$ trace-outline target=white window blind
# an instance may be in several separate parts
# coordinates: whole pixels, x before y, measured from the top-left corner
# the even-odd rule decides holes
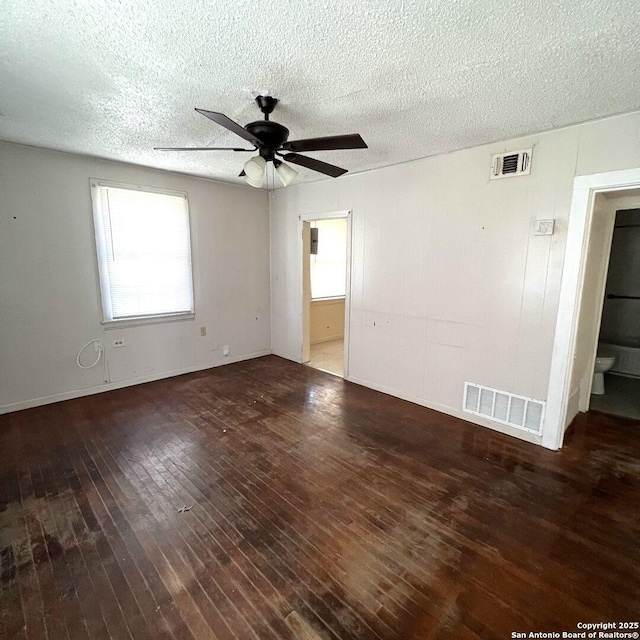
[[[172,315],[190,314],[194,312],[188,201],[185,194],[149,191],[133,187],[118,186],[92,181],[92,195],[104,318],[106,322],[111,321]]]
[[[310,271],[311,281],[311,298],[315,299],[346,296],[346,280],[347,222],[345,218],[313,221],[310,226],[318,228],[318,253],[311,255]]]

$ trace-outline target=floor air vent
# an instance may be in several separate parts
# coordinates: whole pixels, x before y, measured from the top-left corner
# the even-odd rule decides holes
[[[545,407],[545,402],[471,383],[465,381],[463,408],[465,412],[484,417],[535,434],[541,434]]]

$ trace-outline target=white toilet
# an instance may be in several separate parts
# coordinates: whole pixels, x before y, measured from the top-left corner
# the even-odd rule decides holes
[[[611,357],[597,356],[595,362],[595,366],[591,393],[597,395],[605,395],[604,378],[604,372],[605,372],[611,369],[615,362],[615,357]]]

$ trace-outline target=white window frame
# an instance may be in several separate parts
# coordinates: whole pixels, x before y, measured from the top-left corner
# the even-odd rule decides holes
[[[101,324],[104,325],[105,329],[184,320],[191,320],[195,318],[195,296],[192,247],[193,241],[192,221],[188,198],[188,194],[184,192],[103,180],[90,177],[90,188],[92,204],[94,233],[100,290],[100,302],[102,318]],[[106,248],[98,191],[100,187],[107,187],[182,197],[186,200],[189,228],[189,262],[192,296],[192,307],[189,311],[136,316],[115,319],[111,318],[109,313],[111,293],[108,275]]]

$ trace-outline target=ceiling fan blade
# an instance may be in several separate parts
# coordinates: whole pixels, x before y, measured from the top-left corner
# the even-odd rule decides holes
[[[195,110],[213,121],[255,145],[260,147],[261,141],[240,125],[232,120],[222,113],[214,112],[196,108]]]
[[[321,161],[316,159],[300,155],[296,153],[289,153],[282,156],[285,160],[310,169],[330,176],[336,178],[348,172],[348,170]]]
[[[289,151],[300,152],[323,150],[357,149],[368,148],[368,146],[359,134],[349,134],[347,135],[331,136],[290,141],[283,144],[282,148]]]
[[[222,151],[222,150],[238,152],[254,152],[255,149],[234,148],[220,147],[185,147],[169,148],[157,147],[153,150],[172,151]]]

